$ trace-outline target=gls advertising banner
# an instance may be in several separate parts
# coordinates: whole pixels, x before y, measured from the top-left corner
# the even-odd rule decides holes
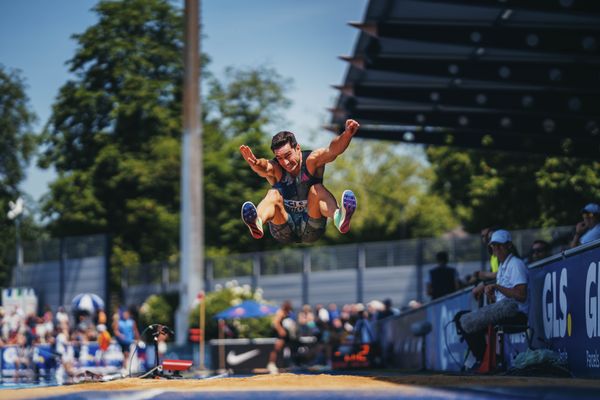
[[[592,248],[578,253],[568,254],[566,258],[553,261],[547,264],[530,269],[530,325],[533,329],[533,348],[549,348],[559,353],[562,360],[566,360],[572,373],[576,376],[600,376],[600,244]]]
[[[432,323],[432,331],[427,337],[427,369],[445,371],[460,371],[467,351],[467,345],[459,336],[456,331],[455,325],[452,321],[457,312],[464,310],[469,310],[477,308],[470,289],[446,296],[443,300],[437,301],[430,303],[426,309],[427,313],[427,320]]]

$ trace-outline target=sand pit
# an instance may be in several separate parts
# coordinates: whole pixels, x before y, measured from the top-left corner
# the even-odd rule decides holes
[[[132,390],[141,391],[158,390],[196,392],[209,391],[321,391],[347,390],[350,388],[354,391],[377,391],[394,390],[402,386],[411,385],[429,387],[472,387],[476,386],[515,387],[567,387],[600,389],[600,381],[581,379],[489,376],[425,375],[376,376],[332,375],[325,374],[311,375],[280,374],[282,375],[260,375],[249,377],[217,378],[213,379],[149,380],[130,378],[101,383],[84,383],[75,385],[21,389],[0,390],[1,397],[8,399],[25,399],[76,394],[80,392],[97,391],[125,391]]]

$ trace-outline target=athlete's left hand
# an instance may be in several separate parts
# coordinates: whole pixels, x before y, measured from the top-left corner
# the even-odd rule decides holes
[[[360,126],[358,122],[352,119],[348,119],[345,124],[345,131],[352,136],[356,135],[355,134],[358,130]]]

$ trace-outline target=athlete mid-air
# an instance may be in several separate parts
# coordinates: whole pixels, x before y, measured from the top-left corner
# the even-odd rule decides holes
[[[257,158],[249,147],[245,145],[240,146],[240,152],[253,171],[268,181],[272,187],[257,207],[250,201],[243,203],[241,212],[244,223],[248,226],[253,237],[258,240],[264,236],[263,224],[268,224],[273,237],[281,243],[310,243],[319,239],[325,231],[327,218],[332,218],[335,225],[342,234],[348,232],[351,218],[357,207],[357,203],[354,193],[350,190],[346,190],[342,193],[341,206],[323,184],[323,176],[325,164],[332,162],[345,151],[360,126],[356,121],[350,119],[346,121],[344,132],[332,140],[328,147],[302,151],[293,133],[286,131],[279,132],[272,138],[271,149],[275,155],[274,159]]]

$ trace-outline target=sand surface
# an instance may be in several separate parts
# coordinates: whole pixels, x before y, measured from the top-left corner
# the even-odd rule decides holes
[[[311,391],[346,390],[351,387],[354,391],[390,390],[399,389],[399,385],[413,385],[435,387],[509,386],[513,387],[526,386],[600,388],[600,380],[557,378],[487,376],[427,375],[372,376],[330,375],[326,374],[312,375],[281,374],[279,375],[259,375],[250,377],[203,379],[182,379],[178,380],[129,378],[108,382],[81,383],[75,385],[21,389],[0,390],[0,397],[7,399],[23,399],[54,396],[89,391],[163,390],[170,391],[281,391],[289,390],[300,391]]]

